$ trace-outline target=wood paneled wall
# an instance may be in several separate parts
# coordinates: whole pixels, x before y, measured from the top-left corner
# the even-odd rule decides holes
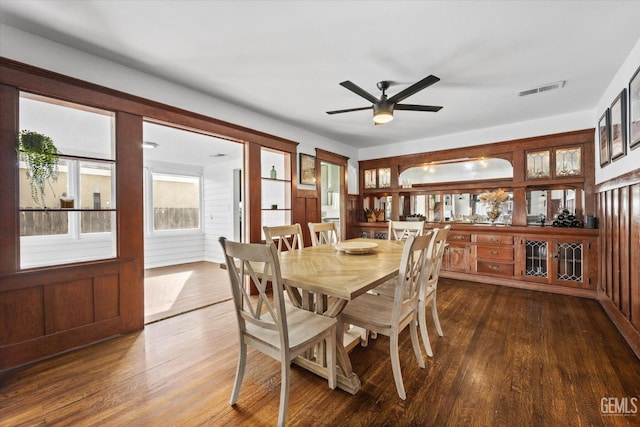
[[[600,263],[598,297],[600,302],[638,357],[640,357],[640,269],[638,265],[640,258],[640,168],[608,182],[596,186],[600,241]]]
[[[143,120],[152,120],[244,143],[247,162],[244,167],[251,171],[252,162],[259,165],[260,146],[295,152],[295,142],[131,95],[0,57],[0,201],[0,273],[0,371],[8,369],[144,327],[144,274],[143,193]],[[116,112],[116,152],[117,257],[113,259],[28,269],[20,269],[19,200],[16,166],[17,158],[15,148],[18,131],[18,104],[20,90]],[[247,185],[249,206],[259,211],[260,186]],[[292,181],[296,182],[295,157],[292,163]],[[295,186],[291,193],[296,201]]]
[[[308,226],[308,222],[320,222],[320,201],[317,190],[297,190],[296,198],[293,201],[293,206],[292,223],[299,223],[302,229],[304,242],[305,246],[311,246],[311,238]]]

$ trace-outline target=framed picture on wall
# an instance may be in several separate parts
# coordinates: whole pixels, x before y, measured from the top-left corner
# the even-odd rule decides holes
[[[639,146],[640,146],[640,66],[631,78],[628,91],[629,95],[629,114],[628,118],[629,126],[629,143],[631,150]]]
[[[611,149],[611,160],[613,161],[626,155],[627,134],[626,129],[626,89],[623,89],[613,102],[610,109],[610,135],[611,141],[610,145]]]
[[[307,155],[309,154],[299,153],[300,172],[299,176],[300,184],[315,185],[316,183],[316,160],[315,156]]]
[[[600,166],[603,167],[607,165],[610,161],[610,139],[609,116],[609,110],[608,107],[601,117],[598,122],[599,148]]]

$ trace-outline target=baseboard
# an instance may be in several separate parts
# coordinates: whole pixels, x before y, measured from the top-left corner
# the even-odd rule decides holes
[[[606,294],[599,292],[597,299],[604,310],[610,319],[619,331],[638,359],[640,359],[640,333],[620,311],[613,303]]]

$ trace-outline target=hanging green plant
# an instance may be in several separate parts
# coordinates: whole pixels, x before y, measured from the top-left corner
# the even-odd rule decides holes
[[[19,132],[17,150],[18,156],[25,162],[27,167],[26,172],[27,179],[29,180],[32,198],[36,203],[40,203],[43,208],[45,207],[45,187],[48,182],[55,197],[55,193],[50,181],[56,182],[58,175],[58,162],[60,154],[51,138],[43,134],[36,132],[27,130],[23,130]]]

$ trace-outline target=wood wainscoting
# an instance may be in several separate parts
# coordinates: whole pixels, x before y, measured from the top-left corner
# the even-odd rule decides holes
[[[636,354],[640,359],[640,269],[638,265],[640,258],[640,168],[607,182],[599,184],[596,188],[597,196],[597,209],[599,221],[600,251],[600,259],[598,299],[603,307]]]

